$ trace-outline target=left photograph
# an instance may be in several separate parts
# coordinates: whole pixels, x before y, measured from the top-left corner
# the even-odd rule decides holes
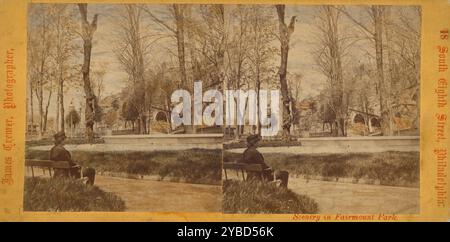
[[[222,5],[198,5],[50,4],[29,4],[28,10],[27,63],[27,118],[24,198],[23,203],[24,211],[130,211],[153,212],[222,212],[222,168],[223,130],[221,126],[183,125],[175,127],[171,124],[171,112],[175,107],[171,95],[175,90],[184,89],[193,94],[193,82],[201,79],[205,88],[221,89],[223,54],[220,37]]]

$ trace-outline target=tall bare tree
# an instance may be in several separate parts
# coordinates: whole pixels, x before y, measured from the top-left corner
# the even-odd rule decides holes
[[[156,16],[149,8],[143,7],[144,11],[150,16],[153,21],[166,29],[172,33],[176,40],[177,44],[177,53],[180,75],[180,81],[179,86],[183,88],[187,88],[186,58],[185,55],[185,25],[186,21],[185,16],[185,12],[188,7],[187,5],[177,4],[173,4],[169,7],[172,13],[175,27],[162,19]]]
[[[278,73],[279,74],[283,109],[282,108],[283,116],[283,120],[282,124],[283,132],[283,140],[290,140],[290,130],[292,121],[291,108],[291,99],[289,95],[289,90],[286,77],[287,73],[287,69],[289,48],[290,36],[294,31],[296,16],[292,16],[289,26],[285,22],[285,5],[275,5],[278,17],[279,25],[279,33],[280,45],[281,61]]]
[[[367,26],[367,24],[361,21],[356,20],[349,12],[344,9],[338,9],[362,30],[370,37],[374,44],[377,75],[376,76],[379,100],[381,116],[381,131],[383,135],[393,135],[392,122],[392,115],[389,97],[390,90],[389,89],[385,79],[384,62],[384,58],[383,54],[384,50],[384,45],[383,34],[384,30],[385,6],[373,5],[367,8],[372,21],[372,26]]]
[[[268,80],[270,75],[272,63],[270,61],[274,58],[276,50],[272,45],[275,38],[273,33],[275,28],[272,11],[265,6],[254,5],[249,8],[250,15],[249,20],[250,25],[249,29],[248,40],[250,46],[247,54],[250,66],[249,69],[251,75],[254,80],[254,87],[256,91],[257,110],[260,110],[260,91],[263,84],[268,84]],[[257,133],[260,134],[261,128],[261,121],[258,114],[256,127]]]
[[[379,93],[380,100],[381,120],[381,128],[383,135],[393,135],[392,122],[392,115],[390,105],[389,95],[390,91],[386,83],[384,75],[384,66],[383,47],[384,11],[384,6],[379,6],[373,5],[371,8],[374,25],[374,35],[377,74]]]
[[[93,129],[95,121],[95,114],[97,107],[97,99],[91,87],[90,76],[90,69],[93,35],[97,28],[97,24],[98,14],[95,14],[91,22],[88,21],[88,6],[84,3],[80,3],[78,6],[81,17],[81,24],[83,44],[83,52],[84,56],[82,70],[83,83],[85,95],[86,103],[85,112],[85,116],[86,136],[89,142],[93,142],[94,136],[94,131]]]
[[[418,129],[419,125],[419,119],[420,81],[420,36],[421,8],[417,6],[404,7],[400,8],[392,6],[385,6],[384,27],[385,38],[386,42],[385,47],[387,50],[387,62],[385,65],[388,69],[388,75],[386,75],[390,80],[388,84],[392,111],[392,116],[397,119],[401,117],[411,120],[413,129]]]
[[[173,10],[176,26],[176,30],[175,32],[177,41],[178,53],[179,64],[181,80],[181,87],[186,87],[187,83],[186,65],[185,56],[185,38],[184,34],[185,30],[185,21],[184,16],[185,6],[180,4],[173,4]]]
[[[227,30],[225,24],[225,7],[221,4],[216,4],[212,5],[205,5],[200,7],[201,21],[199,25],[203,28],[196,28],[196,33],[195,40],[199,43],[201,51],[199,51],[204,59],[204,64],[209,67],[210,72],[209,74],[210,78],[203,77],[202,81],[206,81],[206,88],[214,88],[223,89],[225,84],[224,79],[225,81],[225,52],[228,46],[227,35]]]
[[[37,100],[39,117],[39,135],[41,138],[47,128],[48,107],[49,107],[53,91],[53,84],[51,76],[51,70],[49,67],[49,61],[51,57],[53,46],[53,34],[50,28],[51,21],[49,7],[45,5],[39,5],[30,12],[30,17],[38,19],[33,23],[35,24],[29,26],[29,40],[30,42],[28,46],[29,77],[29,81],[31,84],[31,92],[34,92]],[[44,105],[45,97],[47,97],[47,103]],[[32,101],[33,97],[29,100]]]
[[[146,112],[148,111],[147,98],[147,87],[145,73],[145,65],[144,61],[145,50],[147,45],[144,43],[145,39],[142,34],[141,23],[141,9],[135,5],[125,5],[123,19],[120,24],[121,32],[120,43],[116,54],[125,71],[126,71],[132,83],[133,93],[133,98],[128,101],[128,105],[134,105],[139,114],[139,133],[143,134],[148,132],[146,127],[147,121]]]
[[[69,59],[74,55],[75,47],[73,41],[75,38],[75,23],[69,11],[68,5],[55,4],[53,7],[53,12],[54,20],[52,24],[52,29],[55,30],[55,49],[54,60],[56,67],[55,72],[55,80],[57,84],[57,97],[56,120],[57,129],[65,131],[64,96],[65,79],[70,79],[74,77],[71,72],[71,69],[69,65]]]
[[[293,121],[292,123],[293,127],[293,131],[297,130],[301,127],[299,127],[300,121],[300,110],[298,110],[297,106],[297,102],[300,101],[303,75],[300,73],[288,73],[287,78],[289,87],[290,95],[292,102],[292,113]]]
[[[31,44],[32,44],[32,39],[29,33],[27,39],[28,40],[27,51],[27,64],[28,68],[27,73],[27,79],[28,87],[27,92],[28,90],[29,95],[27,98],[28,103],[29,101],[29,105],[27,108],[28,112],[27,113],[27,132],[33,133],[34,131],[34,95],[33,93],[34,89],[34,85],[33,78],[35,78],[35,70],[31,67],[34,63],[34,57],[35,58],[32,54],[34,50]]]
[[[316,61],[321,72],[327,77],[328,83],[327,88],[329,97],[327,102],[334,115],[336,118],[336,131],[335,135],[340,136],[346,136],[346,128],[347,112],[348,106],[345,98],[343,70],[342,68],[343,44],[343,39],[340,35],[339,30],[340,16],[339,7],[327,5],[319,8],[318,15],[319,22],[315,25],[319,29],[320,35],[317,42],[318,46],[316,54]]]
[[[238,5],[231,11],[231,19],[234,20],[232,23],[233,28],[230,29],[229,38],[229,43],[225,51],[227,59],[226,65],[229,72],[226,85],[228,89],[233,89],[237,90],[242,89],[245,85],[245,76],[248,75],[249,69],[249,54],[251,46],[250,37],[251,20],[251,15],[249,11],[249,6],[242,5]],[[236,125],[235,138],[238,139],[243,132],[243,128],[242,125]],[[231,127],[227,126],[227,133],[231,133]],[[231,105],[228,102],[227,105]]]
[[[91,86],[94,91],[94,93],[99,101],[102,100],[103,95],[102,97],[103,92],[105,89],[104,77],[106,73],[106,67],[104,63],[97,65],[94,64],[95,67],[93,68],[91,82]]]

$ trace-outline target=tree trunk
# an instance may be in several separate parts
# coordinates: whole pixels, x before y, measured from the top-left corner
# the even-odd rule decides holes
[[[33,96],[33,86],[31,86],[30,89],[30,107],[31,123],[31,131],[33,134],[34,130],[34,113]]]
[[[328,48],[330,52],[331,73],[330,74],[332,90],[331,89],[332,99],[332,103],[336,117],[336,131],[337,136],[346,136],[346,129],[345,125],[346,113],[347,112],[344,101],[344,87],[343,78],[341,57],[339,40],[338,25],[338,17],[339,19],[338,10],[333,6],[326,6],[325,9],[327,17],[328,33]]]
[[[260,70],[259,65],[257,65],[256,70],[256,95],[257,105],[257,127],[256,125],[257,130],[257,134],[261,135],[261,125],[260,108],[260,93],[261,85],[260,74]]]
[[[146,134],[147,132],[147,120],[145,115],[140,119],[141,121],[141,130],[140,134]]]
[[[39,87],[37,91],[36,89],[38,99],[39,117],[39,137],[40,139],[43,135],[43,120],[44,112],[43,108],[42,91],[42,87]],[[41,81],[40,80],[38,85],[41,85]]]
[[[34,130],[34,107],[33,103],[34,105],[33,99],[34,95],[33,97],[33,84],[31,80],[30,82],[30,115],[31,121],[30,119],[31,123],[31,134],[33,134]]]
[[[61,46],[61,32],[60,15],[58,15],[57,24],[57,50],[56,61],[59,69],[59,73],[61,73]],[[59,74],[59,79],[58,83],[57,96],[56,119],[56,123],[55,121],[56,127],[56,131],[61,131],[61,127],[59,116],[60,118],[60,112],[61,98],[61,74]]]
[[[42,138],[44,129],[43,128],[43,118],[44,114],[43,105],[43,88],[45,61],[46,50],[45,49],[46,37],[45,39],[46,31],[46,27],[45,23],[46,21],[45,14],[43,14],[43,18],[42,39],[42,53],[40,66],[39,75],[39,79],[36,91],[36,95],[38,99],[39,111],[39,138]]]
[[[285,23],[285,5],[276,5],[279,23],[279,29],[281,49],[281,61],[278,73],[280,78],[280,82],[282,99],[282,103],[283,109],[282,108],[283,118],[282,124],[283,132],[283,139],[286,141],[290,141],[290,129],[292,121],[290,105],[290,99],[287,81],[286,77],[287,73],[287,67],[289,47],[290,31]],[[295,21],[295,17],[293,17],[293,21],[291,21],[292,31],[294,26]]]
[[[61,131],[65,131],[65,119],[64,100],[64,81],[62,77],[62,73],[61,72],[60,77],[59,93],[58,99],[59,99],[60,117],[60,129]],[[73,123],[69,124],[72,125],[72,124]]]
[[[44,132],[47,131],[47,125],[48,115],[48,111],[49,107],[52,94],[53,91],[52,90],[53,88],[51,84],[48,97],[46,106],[45,108],[43,129]]]
[[[82,30],[83,34],[83,48],[84,60],[82,68],[82,73],[84,89],[85,94],[86,98],[85,117],[86,135],[88,141],[92,144],[94,137],[94,131],[93,129],[95,121],[94,118],[94,108],[95,96],[92,90],[91,85],[89,74],[90,72],[90,67],[92,44],[92,38],[97,26],[97,20],[98,14],[94,15],[93,21],[90,24],[87,19],[87,4],[78,4],[79,9],[81,17]]]
[[[187,86],[187,79],[185,63],[185,53],[184,32],[184,15],[183,6],[179,4],[173,4],[174,13],[175,17],[176,25],[176,35],[178,51],[178,55],[180,74],[181,81],[180,86],[182,88],[186,88]]]
[[[62,130],[60,128],[60,118],[59,120],[60,112],[60,88],[58,87],[57,99],[56,103],[57,103],[56,109],[54,110],[56,110],[55,115],[56,113],[56,127],[57,131],[58,131]]]
[[[143,42],[140,27],[140,8],[133,5],[126,5],[127,19],[127,23],[128,29],[126,29],[127,37],[127,43],[131,47],[132,57],[127,61],[131,61],[133,66],[130,71],[131,75],[130,77],[134,80],[133,85],[134,104],[138,111],[139,120],[138,127],[138,131],[140,134],[144,134],[147,132],[146,127],[146,114],[148,101],[147,98],[147,88],[145,76],[144,71],[145,73],[143,48],[142,50]]]
[[[388,91],[386,87],[384,76],[383,59],[383,40],[382,36],[383,30],[383,6],[372,6],[372,13],[373,13],[375,29],[374,36],[376,55],[377,78],[378,84],[379,96],[381,116],[381,131],[383,135],[392,135],[391,120],[391,115],[389,105],[388,95]]]
[[[387,21],[391,21],[391,9],[385,5],[384,10],[385,12],[383,21],[382,22],[383,26],[383,30],[385,34],[386,40],[386,45],[388,65],[388,76],[389,78],[387,82],[385,79],[385,86],[386,92],[385,94],[387,103],[387,107],[389,116],[389,120],[391,132],[392,133],[388,135],[393,135],[395,127],[392,126],[396,125],[394,123],[393,116],[395,112],[394,108],[392,108],[393,103],[397,103],[398,99],[398,95],[395,94],[398,86],[399,79],[398,77],[396,63],[393,51],[393,38],[394,34],[392,26],[387,26],[386,23]],[[397,99],[397,101],[393,100]]]

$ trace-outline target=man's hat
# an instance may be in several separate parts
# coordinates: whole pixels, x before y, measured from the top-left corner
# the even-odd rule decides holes
[[[247,142],[250,143],[254,143],[260,140],[260,135],[258,134],[254,134],[256,135],[249,135],[247,138]]]
[[[65,132],[64,131],[60,131],[55,134],[54,135],[54,139],[57,140],[62,138],[66,138]]]

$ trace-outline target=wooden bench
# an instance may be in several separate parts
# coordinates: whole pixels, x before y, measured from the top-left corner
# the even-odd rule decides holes
[[[239,177],[241,173],[243,181],[246,181],[248,177],[248,172],[256,172],[261,174],[264,170],[261,164],[250,164],[231,162],[224,162],[223,164],[223,168],[225,176],[225,180],[228,180],[228,177],[227,170],[235,170],[237,173],[238,177]],[[261,179],[265,180],[264,175]]]
[[[54,174],[54,169],[65,169],[69,170],[73,168],[69,163],[68,161],[56,161],[46,160],[30,159],[26,159],[25,161],[25,165],[28,169],[29,166],[31,169],[33,179],[35,176],[34,172],[34,168],[39,168],[43,169],[45,176],[45,170],[48,170],[49,172],[50,177],[52,177],[52,170]],[[69,176],[71,176],[70,172],[68,172]]]

